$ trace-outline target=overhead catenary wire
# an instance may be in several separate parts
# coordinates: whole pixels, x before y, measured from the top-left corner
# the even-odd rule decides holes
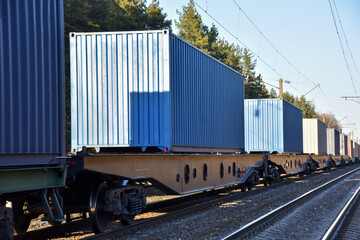
[[[270,40],[264,34],[259,28],[251,19],[239,5],[235,0],[233,0],[233,1],[238,8],[244,15],[254,27],[260,34],[270,45],[276,52],[279,56],[280,56],[296,71],[307,80],[313,84],[316,85],[316,83],[311,80],[307,77],[296,67],[286,58]]]
[[[276,71],[275,67],[271,67],[268,63],[257,54],[253,51],[229,30],[210,14],[208,10],[205,11],[195,0],[194,2],[196,6],[197,6],[203,11],[221,27],[242,45],[247,48],[248,48],[251,53],[252,53],[262,62],[270,69],[280,77],[284,79],[285,81],[286,77],[285,79],[278,71]],[[264,39],[275,49],[276,53],[280,55],[297,73],[310,83],[314,85],[317,85],[317,83],[313,81],[304,74],[287,59],[275,46],[263,33],[255,24],[250,18],[241,8],[237,3],[233,0],[238,7],[241,12],[243,12],[244,15],[261,34]],[[341,116],[343,116],[344,115],[339,113],[339,112],[330,101],[328,97],[322,89],[321,88],[321,93],[322,93],[329,104],[334,110],[337,113]],[[290,84],[288,85],[292,88],[301,95],[303,94],[294,86]]]
[[[268,63],[256,53],[252,50],[236,36],[229,30],[224,26],[214,17],[206,10],[199,5],[195,0],[193,3],[203,11],[213,20],[222,28],[235,39],[242,45],[250,51],[255,56],[268,67],[281,78],[285,79],[285,77],[280,74],[276,69],[272,68],[270,64]]]
[[[336,21],[336,20],[333,9],[331,2],[331,0],[328,0],[329,3],[332,16],[338,38],[345,61],[349,75],[351,81],[356,95],[357,95],[357,93],[355,85],[350,69],[348,61],[346,57],[345,51],[344,48],[339,32],[338,27]],[[358,100],[357,102],[359,103]]]
[[[216,19],[216,18],[211,15],[208,10],[206,10],[202,7],[195,1],[194,0],[194,4],[198,7],[204,12],[213,20],[222,28],[235,39],[242,45],[246,48],[253,54],[270,69],[275,73],[281,78],[285,80],[286,78],[277,71],[267,62],[256,53],[252,50],[236,36]],[[290,84],[290,86],[296,90],[301,96],[303,94],[295,87]],[[300,71],[299,74],[302,74]],[[315,84],[314,82],[313,84]]]
[[[256,53],[252,50],[234,34],[217,20],[217,19],[210,14],[208,10],[206,10],[202,7],[195,1],[194,0],[194,4],[198,7],[204,12],[213,20],[222,28],[235,39],[242,45],[246,48],[253,54],[270,69],[275,73],[281,78],[285,80],[286,78],[281,74],[267,62]],[[314,84],[316,84],[310,80],[304,75],[296,68],[294,69],[298,71],[299,75],[300,74],[306,79]],[[290,86],[296,90],[301,96],[303,94],[295,87],[290,84]],[[278,54],[281,54],[277,49],[276,50]],[[288,60],[289,65],[294,66],[289,62]],[[266,37],[263,35],[262,33],[263,37]]]
[[[251,19],[239,5],[236,1],[237,0],[233,0],[233,1],[238,8],[249,21],[253,26],[261,35],[270,45],[276,52],[279,56],[280,56],[301,76],[305,79],[310,83],[316,85],[318,84],[316,83],[306,76],[285,57],[281,52],[266,36],[255,23]],[[341,116],[342,114],[339,113],[334,106],[330,101],[326,95],[324,91],[323,92],[321,88],[321,92],[330,104],[334,110],[335,111]],[[289,85],[293,88],[299,93],[301,94],[299,90],[295,87],[291,85]],[[276,65],[276,58],[275,60],[275,64],[274,69]],[[293,83],[296,83],[292,81],[290,81]]]
[[[80,32],[82,31],[77,28],[65,22],[64,21],[64,25],[65,25],[79,32]]]
[[[360,78],[360,74],[354,59],[353,56],[352,52],[347,39],[342,23],[340,16],[338,12],[337,5],[336,6],[335,0],[334,1],[334,5],[337,17],[338,17],[340,25],[340,27],[344,36],[346,44],[348,48],[353,64]]]

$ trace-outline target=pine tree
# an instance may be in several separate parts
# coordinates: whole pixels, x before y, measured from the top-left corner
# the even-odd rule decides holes
[[[163,10],[164,9],[159,6],[159,1],[157,0],[152,0],[152,2],[151,2],[146,10],[147,20],[147,28],[150,29],[160,29],[167,28],[171,29],[171,20],[166,20],[167,14],[162,12]]]
[[[276,90],[273,88],[272,87],[269,94],[270,96],[270,98],[277,98],[278,96]]]
[[[303,116],[303,118],[315,118],[317,114],[316,115],[315,107],[314,105],[307,101],[306,100],[304,97],[299,98],[294,96],[294,95],[286,91],[283,95],[283,99],[293,104],[302,110]]]
[[[205,34],[205,29],[200,15],[195,8],[194,0],[190,0],[188,5],[182,7],[183,12],[177,11],[179,18],[179,22],[175,20],[175,24],[179,31],[178,35],[183,39],[187,41],[203,51],[208,52],[209,36]]]

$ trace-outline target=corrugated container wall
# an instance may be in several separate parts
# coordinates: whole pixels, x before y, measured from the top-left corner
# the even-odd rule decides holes
[[[312,154],[325,155],[327,152],[327,128],[326,124],[316,118],[312,119],[305,118],[307,119],[303,119],[303,135],[304,153]]]
[[[327,128],[327,154],[336,155],[336,156],[340,155],[340,135],[339,131],[333,128]]]
[[[64,82],[64,39],[63,0],[34,0],[30,1],[16,0],[0,0],[0,7],[0,165],[9,162],[16,164],[45,162],[49,161],[56,155],[65,153],[65,100],[64,95],[65,91]],[[27,154],[39,154],[37,155],[25,155]]]
[[[347,143],[348,150],[348,154],[346,154],[350,157],[354,157],[353,152],[353,142],[350,138],[349,136],[348,141],[348,145]]]
[[[353,141],[353,157],[358,157],[358,147],[359,147],[357,142],[355,141]]]
[[[293,105],[282,99],[245,99],[245,151],[250,152],[303,152],[302,143],[302,111]]]
[[[79,148],[84,145],[91,147],[140,147],[144,150],[148,147],[168,148],[173,151],[239,151],[244,148],[244,90],[243,79],[240,74],[179,38],[167,30],[154,31],[92,33],[74,33],[70,34],[71,64],[72,148]]]
[[[348,154],[347,143],[347,139],[348,139],[346,135],[344,134],[340,134],[340,154],[341,156],[346,155]]]
[[[349,154],[346,154],[350,157],[353,157],[353,141],[349,138],[348,137],[347,148],[348,149],[347,152]]]

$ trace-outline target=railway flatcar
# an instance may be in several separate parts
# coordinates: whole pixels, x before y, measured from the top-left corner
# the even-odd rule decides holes
[[[109,219],[118,219],[124,224],[129,224],[146,206],[143,183],[149,183],[170,194],[185,194],[210,190],[221,187],[237,185],[244,191],[260,183],[270,184],[282,175],[295,174],[308,174],[319,168],[330,168],[344,163],[348,156],[338,156],[302,154],[292,149],[284,154],[269,154],[269,150],[263,150],[253,154],[245,154],[244,127],[244,82],[240,74],[189,44],[167,30],[151,31],[95,33],[70,33],[71,54],[72,146],[77,155],[65,156],[64,95],[63,2],[58,0],[41,1],[0,0],[0,9],[0,177],[0,236],[11,236],[13,227],[17,233],[25,232],[33,218],[43,214],[43,219],[53,224],[71,220],[71,213],[88,213],[92,228],[96,233],[105,231]],[[4,207],[11,202],[12,208]]]
[[[145,205],[141,191],[135,183],[147,181],[169,194],[185,194],[234,185],[238,185],[243,190],[250,189],[261,181],[266,185],[286,174],[307,174],[319,168],[329,168],[341,164],[340,157],[309,155],[302,155],[302,111],[284,100],[245,100],[255,102],[254,107],[244,110],[243,78],[240,74],[166,30],[148,31],[88,33],[70,33],[72,105],[72,147],[76,150],[84,145],[99,152],[93,155],[81,156],[78,161],[84,170],[77,178],[76,187],[69,185],[69,191],[63,193],[65,206],[83,206],[82,212],[92,207],[87,205],[89,198],[102,203],[107,211],[93,211],[93,229],[97,232],[103,232],[110,215],[120,218],[126,225]],[[249,132],[257,131],[257,140],[265,139],[268,144],[256,149],[257,154],[244,154],[244,114],[257,113],[272,115],[273,136],[278,136],[279,141],[276,145],[271,142],[274,138],[264,139],[264,132],[271,129],[263,124],[268,117],[261,115],[264,120],[258,121],[256,126],[248,124],[246,137],[255,142]],[[93,182],[85,192],[71,190],[81,188],[90,178]],[[259,108],[259,104],[267,105],[257,110],[249,111],[254,108]],[[272,152],[286,152],[286,154],[267,154]],[[71,208],[68,213],[82,210]],[[115,206],[122,206],[118,210]]]

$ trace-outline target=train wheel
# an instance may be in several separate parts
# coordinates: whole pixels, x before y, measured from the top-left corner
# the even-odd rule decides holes
[[[52,226],[58,226],[62,224],[62,222],[56,221],[49,221],[48,223]]]
[[[105,197],[105,192],[107,188],[107,186],[106,182],[102,182],[99,184],[95,184],[93,187],[90,197],[90,219],[92,230],[96,233],[101,233],[105,231],[106,230],[109,219],[109,215],[104,211]]]
[[[14,221],[15,219],[14,229],[17,234],[21,234],[26,232],[28,229],[31,222],[31,217],[29,214],[25,214],[24,211],[25,206],[29,203],[22,201],[20,202],[14,203]]]
[[[127,226],[127,225],[131,225],[135,220],[134,221],[135,215],[122,215],[120,216],[120,220],[122,224],[122,225]]]

